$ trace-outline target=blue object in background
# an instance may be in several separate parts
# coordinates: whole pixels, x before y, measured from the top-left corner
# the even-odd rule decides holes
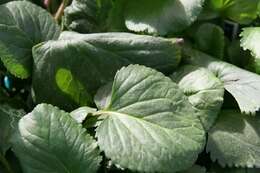
[[[4,76],[4,87],[9,90],[13,89],[12,88],[12,81],[10,77],[6,76]]]

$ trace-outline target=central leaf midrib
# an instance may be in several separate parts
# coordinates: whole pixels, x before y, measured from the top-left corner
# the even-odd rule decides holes
[[[117,116],[124,116],[134,119],[138,121],[142,121],[149,124],[153,126],[155,126],[165,131],[166,131],[166,133],[170,132],[174,132],[189,140],[191,140],[193,142],[200,143],[198,142],[197,141],[190,138],[186,136],[181,133],[177,133],[175,130],[178,128],[172,128],[172,129],[164,127],[161,126],[155,123],[153,123],[143,119],[144,118],[138,118],[132,115],[118,112],[106,110],[102,110],[97,112],[93,115],[97,115],[106,114],[110,116],[116,115]],[[193,126],[189,126],[188,128],[192,127],[196,127],[192,125]],[[185,126],[184,128],[186,128]]]

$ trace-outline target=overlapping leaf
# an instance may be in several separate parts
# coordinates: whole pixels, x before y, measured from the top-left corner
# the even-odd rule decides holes
[[[36,102],[47,102],[70,110],[80,105],[82,106],[91,104],[91,95],[94,95],[98,88],[103,85],[112,80],[117,70],[123,66],[129,64],[141,64],[155,68],[166,73],[170,72],[178,66],[180,59],[180,50],[175,40],[149,36],[145,36],[126,33],[113,33],[91,34],[79,34],[70,32],[66,32],[61,37],[59,41],[50,41],[38,46],[34,48],[33,54],[35,64],[33,80],[33,86],[36,96]]]
[[[252,0],[248,1],[240,0],[209,0],[209,4],[212,10],[215,10],[219,12],[223,16],[242,24],[248,24],[257,18],[258,10],[258,6],[259,0]]]
[[[68,29],[79,32],[85,33],[95,31],[95,32],[99,30],[98,25],[98,9],[97,0],[73,0],[70,6],[67,7],[64,12],[64,24]]]
[[[259,126],[260,120],[258,116],[254,117],[250,117],[242,114],[234,110],[226,110],[221,112],[218,120],[213,128],[209,131],[209,135],[207,147],[207,151],[210,152],[211,158],[218,161],[222,166],[227,166],[246,167],[251,168],[255,167],[260,168],[260,140],[259,136],[260,130]]]
[[[183,89],[184,93],[187,95],[190,102],[197,110],[197,114],[202,122],[205,129],[208,130],[212,126],[215,121],[223,103],[224,89],[223,83],[211,72],[205,68],[195,66],[191,66],[187,65],[179,69],[171,75],[171,79],[176,82],[177,82],[180,88]]]
[[[241,34],[242,39],[241,40],[241,45],[244,49],[245,50],[249,50],[253,53],[252,54],[257,60],[260,59],[260,27],[247,27],[249,28],[244,28],[243,32]]]
[[[214,57],[221,59],[223,58],[224,52],[224,48],[225,44],[224,39],[224,31],[219,26],[209,23],[205,23],[200,26],[194,37],[195,41],[195,44],[198,49],[207,53]]]
[[[94,108],[89,107],[85,106],[86,107],[81,107],[71,112],[70,113],[71,117],[75,119],[78,123],[82,123],[87,117],[89,113],[90,114],[95,112],[98,111]]]
[[[241,41],[241,47],[245,50],[250,50],[251,53],[254,58],[254,61],[250,64],[254,69],[257,73],[260,73],[260,40],[259,42],[260,36],[260,27],[247,27],[249,28],[244,28],[243,32],[239,35],[242,37],[240,43]]]
[[[1,104],[0,107],[0,129],[1,127],[0,134],[0,154],[2,154],[4,155],[5,153],[11,146],[10,140],[12,135],[13,135],[17,127],[17,124],[19,120],[25,113],[21,110],[17,110],[9,106],[10,105]]]
[[[59,27],[52,18],[48,12],[41,8],[29,2],[25,1],[15,1],[0,6],[0,16],[2,16],[0,19],[0,55],[1,59],[8,70],[13,74],[18,77],[22,78],[26,78],[30,76],[32,68],[32,52],[31,50],[33,46],[43,41],[57,39],[59,35],[60,31]]]
[[[255,114],[255,112],[259,110],[260,106],[260,101],[259,97],[260,93],[260,76],[254,73],[244,70],[233,65],[216,59],[209,56],[201,52],[186,47],[184,50],[185,58],[188,63],[208,68],[211,71],[224,83],[225,88],[237,101],[241,111],[248,114]]]
[[[117,164],[124,168],[128,168],[131,170],[143,172],[174,172],[189,169],[192,165],[203,148],[205,140],[204,131],[202,126],[187,98],[175,83],[161,73],[147,67],[136,65],[131,65],[121,69],[116,75],[114,80],[110,99],[104,108],[96,113],[103,116],[104,119],[98,127],[96,131],[99,147],[104,151],[106,156],[111,159],[113,163]]]
[[[71,172],[76,173],[95,173],[99,166],[101,159],[97,148],[97,144],[91,136],[87,134],[85,129],[72,118],[71,118],[69,113],[66,113],[53,106],[45,104],[40,104],[33,111],[25,116],[19,121],[17,134],[12,138],[15,154],[18,156],[23,169],[24,173],[44,173],[48,172],[59,173]]]
[[[204,0],[162,0],[158,1],[142,0],[132,0],[127,2],[126,6],[125,17],[125,23],[128,29],[137,32],[146,32],[152,34],[166,35],[171,32],[180,32],[194,22],[201,11]]]

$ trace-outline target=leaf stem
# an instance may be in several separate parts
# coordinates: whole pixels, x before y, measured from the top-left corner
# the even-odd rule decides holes
[[[63,0],[58,9],[54,16],[55,20],[57,21],[62,17],[64,10],[68,3],[68,0]]]
[[[0,155],[0,161],[3,165],[4,167],[7,171],[7,173],[14,173],[14,172],[10,166],[8,162],[5,158],[4,155],[3,157],[1,153]]]

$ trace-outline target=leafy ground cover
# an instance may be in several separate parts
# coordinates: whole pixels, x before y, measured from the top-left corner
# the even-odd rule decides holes
[[[260,49],[260,0],[254,0],[124,0],[71,0],[20,1],[0,0],[0,158],[0,173],[96,173],[122,172],[203,173],[260,173]]]

